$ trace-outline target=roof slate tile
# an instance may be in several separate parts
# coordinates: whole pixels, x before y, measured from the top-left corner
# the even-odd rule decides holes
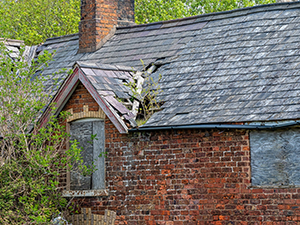
[[[287,3],[254,7],[228,12],[217,13],[184,19],[130,27],[118,29],[113,37],[101,48],[94,53],[78,54],[78,35],[47,40],[43,47],[53,50],[57,50],[54,60],[44,74],[50,74],[58,68],[64,66],[68,69],[74,60],[105,63],[113,65],[123,65],[128,67],[143,68],[141,58],[146,65],[154,62],[158,59],[165,57],[165,62],[159,65],[153,77],[161,73],[160,87],[162,91],[157,98],[165,102],[161,111],[153,115],[144,126],[158,126],[191,124],[281,120],[296,119],[300,117],[299,107],[300,85],[299,61],[300,57],[300,3]],[[121,80],[131,78],[130,74],[125,72],[121,75],[117,70],[104,70],[100,68],[85,72],[92,75],[97,89],[105,91],[111,90],[114,94],[120,98],[128,97],[128,90],[122,86]],[[60,78],[65,79],[66,74],[62,74]]]

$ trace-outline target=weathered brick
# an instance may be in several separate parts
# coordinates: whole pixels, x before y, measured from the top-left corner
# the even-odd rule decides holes
[[[79,52],[91,52],[96,50],[100,47],[101,41],[104,41],[106,36],[110,34],[114,26],[121,25],[127,25],[134,21],[134,0],[81,0],[81,21],[79,25]]]
[[[106,181],[109,197],[85,198],[78,198],[74,200],[81,206],[92,207],[93,213],[103,214],[105,209],[117,211],[117,224],[213,224],[300,224],[300,192],[299,188],[273,189],[251,188],[250,150],[248,140],[248,132],[244,130],[230,130],[220,133],[217,129],[207,130],[195,130],[157,131],[138,133],[120,134],[107,117],[105,121],[106,143],[106,149],[108,153],[106,160]],[[98,110],[97,104],[80,83],[76,90],[67,103],[64,110],[72,108],[77,112],[83,112],[83,104],[89,105],[89,111],[93,105]],[[82,99],[82,103],[75,101]]]

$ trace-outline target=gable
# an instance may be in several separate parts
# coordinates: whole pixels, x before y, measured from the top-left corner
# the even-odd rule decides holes
[[[51,102],[55,104],[56,110],[53,114],[58,115],[70,100],[71,97],[74,97],[73,93],[78,89],[83,89],[78,92],[86,93],[83,95],[77,93],[75,96],[76,100],[71,99],[71,104],[73,104],[73,108],[68,108],[70,112],[77,113],[91,117],[96,114],[101,116],[105,115],[109,118],[119,131],[121,133],[127,133],[128,127],[120,116],[117,112],[100,94],[86,75],[80,68],[75,66],[73,73],[64,81],[64,83],[52,99]],[[41,127],[48,121],[49,117],[52,113],[50,108],[48,108],[41,117],[40,119]],[[98,110],[95,114],[89,111],[95,111],[84,106],[88,103],[94,103],[93,107],[98,106]],[[83,97],[87,98],[90,100],[80,99]],[[77,112],[79,108],[83,113]]]
[[[99,106],[92,96],[81,82],[79,82],[76,88],[64,106],[61,111],[67,111],[71,113],[72,115],[68,118],[68,122],[76,120],[78,118],[88,118],[94,116],[97,118],[105,119],[105,114],[101,108]]]

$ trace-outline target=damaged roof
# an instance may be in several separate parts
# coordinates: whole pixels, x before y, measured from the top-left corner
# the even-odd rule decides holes
[[[18,59],[22,50],[20,49],[24,48],[22,53],[22,57],[24,57],[25,61],[29,63],[30,66],[32,61],[36,55],[36,51],[37,47],[35,46],[25,46],[24,41],[19,40],[9,39],[0,38],[0,42],[2,43],[2,41],[9,52],[9,56],[14,60]]]
[[[149,127],[199,124],[287,120],[300,118],[300,40],[300,2],[293,2],[259,6],[225,12],[209,14],[188,18],[143,25],[139,25],[123,28],[118,28],[114,36],[95,52],[78,54],[78,35],[72,35],[49,39],[40,47],[39,51],[46,49],[51,51],[56,50],[54,60],[44,74],[51,74],[61,68],[71,69],[75,61],[86,63],[108,64],[112,66],[121,65],[139,70],[143,67],[141,60],[147,65],[154,63],[158,68],[152,75],[157,81],[158,75],[162,77],[159,83],[161,90],[158,99],[163,102],[162,110],[154,114],[143,127]],[[93,85],[97,90],[107,92],[109,88],[101,90],[102,86],[109,85],[105,82],[110,79],[100,78],[95,78]],[[63,81],[67,75],[62,73],[59,78]],[[93,66],[86,65],[87,72]],[[94,75],[87,73],[92,81]],[[119,96],[115,93],[111,96]]]

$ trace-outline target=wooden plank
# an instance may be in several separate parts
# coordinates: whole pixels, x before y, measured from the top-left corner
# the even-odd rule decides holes
[[[104,225],[108,225],[109,223],[108,222],[109,212],[106,208],[105,212],[104,221]]]
[[[87,216],[88,220],[88,225],[91,225],[91,220],[92,220],[91,216],[92,218],[91,208],[88,208],[87,214],[88,218]]]
[[[104,223],[104,216],[100,216],[102,217],[99,217],[99,225],[103,225]]]
[[[94,214],[90,214],[90,225],[94,225],[95,223],[95,215]]]
[[[79,224],[85,225],[84,224],[84,215],[83,214],[79,214],[79,218],[80,218]]]
[[[108,215],[108,210],[106,209],[105,211],[104,220],[106,223]]]
[[[93,121],[93,135],[97,134],[96,138],[94,139],[93,140],[93,159],[95,167],[97,170],[93,172],[93,176],[92,189],[105,189],[105,154],[104,156],[105,148],[105,126],[104,121]],[[102,154],[102,158],[98,156]]]
[[[95,215],[97,220],[97,221],[96,225],[101,225],[101,221],[102,217],[101,215]]]
[[[98,225],[98,218],[96,214],[91,214],[93,215],[93,219],[94,223],[91,225]]]
[[[112,96],[104,96],[105,100],[109,103],[122,114],[127,114],[129,111],[123,104],[118,101]]]
[[[116,216],[116,212],[105,209],[105,215],[92,214],[91,208],[82,208],[81,211],[83,213],[79,214],[71,215],[66,215],[67,220],[73,224],[74,225],[113,225],[115,224]]]
[[[74,224],[77,225],[79,224],[79,215],[77,214],[78,215],[74,215]]]
[[[81,209],[83,221],[86,221],[87,215],[86,213],[87,209],[85,208],[83,208]],[[84,222],[84,224],[85,224],[85,223]]]
[[[114,225],[116,216],[116,212],[112,211],[110,211],[111,215],[110,216],[110,224],[113,225]]]

